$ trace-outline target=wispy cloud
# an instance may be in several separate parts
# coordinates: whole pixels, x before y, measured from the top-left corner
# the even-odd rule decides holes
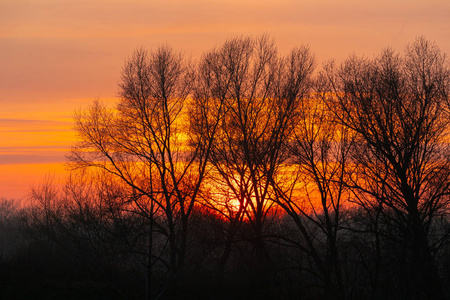
[[[35,146],[23,146],[19,147],[13,146],[0,146],[0,153],[2,152],[14,150],[22,151],[26,151],[45,150],[58,150],[62,149],[61,146],[43,145],[37,145]]]
[[[74,133],[72,129],[72,124],[70,121],[54,119],[0,118],[0,135],[2,139],[0,142],[0,165],[11,164],[51,163],[58,162],[62,162],[65,160],[64,156],[70,147],[74,140]]]
[[[66,145],[43,145],[21,146],[13,145],[15,146],[0,146],[0,165],[7,164],[27,164],[46,163],[65,162],[65,156],[70,147],[70,143]]]
[[[64,153],[60,152],[53,152],[45,154],[0,154],[0,165],[4,165],[9,164],[7,165],[24,164],[31,164],[54,163],[61,163],[65,162],[65,158]]]
[[[20,133],[30,133],[61,132],[67,132],[72,130],[72,122],[67,121],[55,120],[24,119],[12,118],[0,118],[0,132],[5,134],[10,133],[22,134]]]
[[[17,126],[17,125],[24,126],[69,126],[71,123],[67,121],[50,120],[30,119],[7,118],[0,118],[0,128],[2,127]]]

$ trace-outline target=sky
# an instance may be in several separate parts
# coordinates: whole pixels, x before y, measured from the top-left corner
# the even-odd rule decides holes
[[[126,59],[138,48],[154,49],[166,43],[196,60],[205,52],[236,36],[269,34],[275,39],[280,53],[287,53],[291,48],[308,44],[320,64],[330,59],[341,61],[353,53],[371,58],[388,46],[401,53],[407,44],[422,35],[437,44],[443,52],[450,54],[450,0],[343,0],[339,1],[325,0],[151,0],[0,0],[0,197],[22,199],[28,197],[31,187],[39,185],[47,177],[63,178],[65,174],[65,155],[77,138],[72,129],[74,111],[85,108],[95,99],[116,102],[121,69]]]

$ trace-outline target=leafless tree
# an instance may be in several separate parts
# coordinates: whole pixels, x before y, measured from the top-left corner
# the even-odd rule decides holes
[[[299,99],[299,113],[292,135],[289,140],[289,147],[290,159],[283,177],[278,179],[275,186],[276,194],[276,201],[291,218],[298,230],[302,243],[286,240],[297,246],[311,258],[315,265],[308,270],[322,280],[328,297],[339,299],[345,299],[345,292],[341,269],[338,241],[338,232],[342,229],[343,219],[343,211],[348,203],[349,192],[344,185],[349,163],[349,151],[352,140],[351,134],[342,126],[334,122],[334,117],[328,109],[322,99],[322,83],[318,81],[316,93],[311,89],[304,97]]]
[[[314,78],[315,60],[308,47],[295,48],[284,56],[279,55],[273,39],[265,35],[257,38],[245,37],[235,38],[204,54],[197,65],[165,45],[152,52],[137,50],[125,64],[121,75],[118,106],[110,107],[96,101],[86,110],[76,113],[75,128],[79,139],[68,156],[70,168],[77,171],[61,190],[48,183],[32,191],[32,197],[38,205],[30,209],[27,221],[41,234],[59,241],[82,257],[101,260],[103,254],[130,259],[146,272],[147,298],[157,298],[186,272],[190,261],[215,263],[222,274],[235,258],[247,260],[262,281],[274,266],[272,257],[283,257],[288,265],[294,260],[300,261],[301,276],[307,272],[312,284],[319,284],[318,295],[342,300],[352,297],[352,262],[366,264],[365,252],[375,259],[364,266],[375,299],[386,274],[396,274],[394,296],[443,298],[445,294],[434,255],[448,245],[450,233],[435,224],[448,217],[450,178],[450,149],[448,139],[450,73],[447,59],[433,43],[420,38],[408,46],[403,57],[388,49],[374,59],[351,57],[338,68],[331,62]],[[359,242],[370,244],[369,249],[350,263],[344,249],[361,250]],[[398,265],[388,270],[385,263],[393,257],[398,258]],[[290,276],[290,270],[279,276]]]
[[[409,45],[403,58],[388,49],[375,59],[371,60],[352,56],[338,68],[328,66],[327,73],[330,86],[328,101],[328,106],[335,114],[341,124],[356,134],[356,140],[352,155],[356,168],[348,183],[358,197],[359,203],[364,207],[375,207],[378,212],[401,232],[401,236],[391,236],[405,246],[405,254],[408,270],[405,274],[410,296],[424,298],[443,299],[444,295],[430,247],[428,231],[434,217],[447,211],[449,202],[450,168],[450,160],[448,142],[448,120],[445,112],[448,101],[449,73],[445,57],[433,43],[419,37],[413,44]]]
[[[40,185],[33,187],[30,197],[30,206],[24,209],[22,217],[23,229],[26,233],[28,246],[31,251],[38,251],[42,247],[47,252],[42,259],[48,263],[50,269],[54,260],[59,264],[58,268],[69,267],[72,273],[66,277],[76,276],[81,273],[88,278],[95,278],[112,286],[115,292],[130,293],[142,285],[144,281],[128,286],[121,283],[132,268],[136,278],[144,278],[147,265],[147,239],[148,233],[147,218],[137,214],[135,203],[129,202],[122,189],[113,178],[105,176],[94,177],[86,172],[76,173],[72,174],[64,184],[58,184],[51,180],[46,181]],[[64,252],[64,259],[59,262],[57,258]]]
[[[253,228],[253,236],[252,240],[258,265],[269,259],[264,244],[264,226],[269,212],[273,207],[273,202],[269,200],[273,194],[272,182],[283,163],[287,158],[286,151],[282,151],[297,116],[298,98],[303,94],[314,67],[314,59],[307,48],[294,49],[286,58],[280,58],[273,41],[266,35],[255,39],[248,37],[231,39],[222,46],[206,54],[201,61],[199,71],[199,82],[194,99],[196,106],[202,109],[202,121],[210,126],[201,133],[209,137],[215,131],[215,140],[211,148],[211,163],[213,167],[209,174],[216,186],[222,187],[222,195],[213,200],[215,208],[221,203],[230,221],[230,229],[222,261],[225,262],[241,220],[248,220]],[[230,209],[230,203],[234,203],[234,209]]]
[[[150,258],[152,239],[156,217],[162,215],[157,230],[163,229],[166,234],[169,247],[169,267],[173,280],[183,268],[186,254],[189,217],[196,204],[197,197],[205,171],[205,165],[208,148],[201,144],[196,143],[189,133],[187,113],[187,99],[191,91],[195,75],[186,59],[166,45],[150,53],[143,50],[136,51],[124,67],[120,87],[120,101],[116,109],[109,109],[96,101],[90,109],[76,115],[76,130],[79,136],[79,141],[73,148],[69,158],[73,168],[94,168],[111,174],[127,187],[128,201],[135,203],[148,218],[150,229]],[[151,283],[151,259],[149,259],[149,286]]]
[[[19,230],[20,224],[20,217],[22,213],[23,208],[23,204],[21,204],[21,201],[14,199],[0,198],[0,263],[4,260],[9,258],[17,249],[22,242],[22,235]]]

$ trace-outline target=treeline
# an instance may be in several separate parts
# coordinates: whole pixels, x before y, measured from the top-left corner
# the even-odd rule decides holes
[[[70,290],[73,297],[115,299],[388,299],[445,299],[449,297],[448,283],[450,279],[449,222],[450,146],[448,142],[450,71],[446,57],[435,44],[421,37],[407,46],[403,56],[388,48],[373,59],[351,56],[339,66],[329,61],[319,69],[308,47],[295,48],[284,56],[278,54],[274,41],[268,36],[234,38],[206,53],[195,63],[168,46],[161,46],[153,52],[138,49],[125,63],[119,85],[120,100],[116,107],[108,107],[96,100],[89,109],[75,113],[75,124],[79,140],[68,155],[71,177],[62,187],[48,182],[32,191],[33,206],[13,213],[19,236],[24,238],[1,264],[17,281],[24,261],[33,273],[27,283],[39,281],[38,288],[58,294]],[[14,285],[11,278],[5,288],[11,295]]]

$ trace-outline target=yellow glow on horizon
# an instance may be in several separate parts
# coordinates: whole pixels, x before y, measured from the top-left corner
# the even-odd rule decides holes
[[[32,187],[42,184],[47,177],[54,177],[55,181],[58,182],[64,178],[67,174],[64,163],[32,163],[28,164],[0,164],[0,192],[1,190],[0,198],[14,198],[24,200],[26,200],[30,194]]]
[[[36,106],[31,103],[0,103],[0,197],[25,199],[30,192],[31,186],[41,184],[46,176],[54,175],[56,179],[62,179],[67,173],[64,166],[65,156],[77,139],[76,133],[73,129],[73,115],[76,110],[85,109],[92,103],[93,99],[71,99],[67,100],[51,101]],[[103,102],[111,106],[118,98],[104,98]]]

